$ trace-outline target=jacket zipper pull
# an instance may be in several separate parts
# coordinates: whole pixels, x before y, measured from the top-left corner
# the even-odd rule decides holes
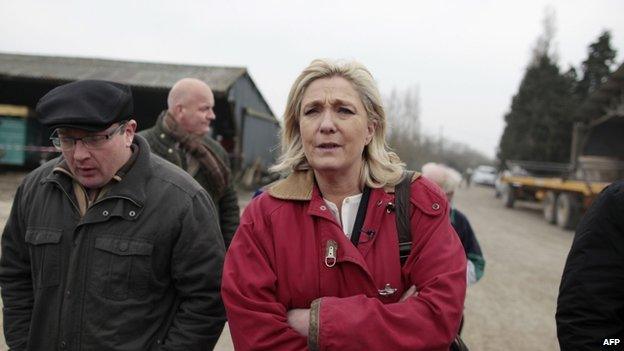
[[[325,265],[329,268],[335,266],[337,259],[337,252],[338,246],[335,240],[328,240],[326,246]]]
[[[397,292],[398,289],[397,288],[393,288],[389,283],[385,285],[383,289],[378,289],[378,294],[385,297],[388,296],[390,296]]]

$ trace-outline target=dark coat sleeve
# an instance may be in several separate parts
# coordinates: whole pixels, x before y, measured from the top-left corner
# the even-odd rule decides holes
[[[240,211],[238,203],[238,197],[236,192],[232,175],[230,174],[228,181],[228,185],[216,202],[217,202],[219,213],[219,221],[226,249],[228,248],[239,225],[240,221]],[[228,155],[225,149],[215,140],[211,138],[207,138],[207,143],[210,147],[219,157],[230,171],[232,170]]]
[[[556,314],[557,330],[561,350],[587,350],[612,349],[602,345],[605,339],[624,337],[624,183],[620,182],[609,187],[596,200],[579,224],[564,270],[560,287]]]
[[[3,310],[5,339],[7,344],[11,350],[26,350],[27,345],[34,299],[33,285],[31,271],[29,250],[24,240],[25,232],[21,202],[23,186],[20,186],[15,196],[10,215],[2,235],[2,252],[0,260],[0,284],[4,306]]]
[[[219,201],[219,214],[222,233],[226,248],[228,248],[238,227],[240,219],[240,212],[238,204],[238,199],[236,191],[230,180],[230,184],[225,192]]]
[[[177,296],[180,303],[164,342],[164,350],[212,350],[219,338],[225,323],[225,313],[220,294],[221,278],[225,249],[217,222],[216,211],[207,193],[203,189],[195,195],[189,208],[185,211],[182,220],[182,229],[176,244],[173,249],[172,266],[172,273]]]
[[[477,281],[483,276],[486,263],[480,245],[469,221],[465,215],[460,211],[453,208],[451,217],[452,219],[452,225],[456,231],[464,248],[467,259],[473,264],[475,271],[475,277]]]

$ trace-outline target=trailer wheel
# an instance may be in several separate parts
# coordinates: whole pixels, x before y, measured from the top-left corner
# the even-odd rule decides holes
[[[515,195],[514,190],[512,186],[508,184],[507,184],[503,187],[502,192],[502,200],[505,206],[505,207],[509,208],[513,208],[513,207],[515,200]]]
[[[552,191],[547,191],[542,201],[543,207],[542,206],[544,219],[551,224],[555,224],[557,220],[557,195]]]
[[[558,196],[556,204],[556,224],[560,227],[566,229],[573,229],[575,228],[580,216],[580,202],[576,196],[572,194],[568,193],[563,193]]]

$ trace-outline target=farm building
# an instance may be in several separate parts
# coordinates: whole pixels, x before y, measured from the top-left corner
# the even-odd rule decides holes
[[[37,101],[48,91],[59,85],[81,79],[101,79],[119,82],[131,86],[133,92],[135,117],[141,130],[152,126],[160,112],[166,108],[166,98],[169,90],[176,81],[185,77],[193,77],[205,81],[213,90],[215,97],[215,112],[217,117],[213,125],[213,137],[220,142],[229,153],[234,167],[238,171],[254,164],[266,167],[274,161],[277,151],[279,123],[267,103],[244,67],[235,67],[184,65],[69,57],[56,57],[0,53],[0,105],[6,105],[4,109],[0,109],[0,135],[22,133],[26,135],[10,139],[24,144],[20,150],[20,145],[11,145],[13,151],[21,150],[26,154],[33,155],[33,150],[50,145],[47,139],[50,131],[43,131],[32,117]],[[9,137],[4,137],[0,144],[6,147]],[[13,114],[1,111],[22,111]],[[30,112],[24,113],[24,106]],[[26,156],[24,164],[29,163]]]

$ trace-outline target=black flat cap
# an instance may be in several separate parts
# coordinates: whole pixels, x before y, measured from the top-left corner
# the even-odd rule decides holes
[[[51,90],[39,100],[36,108],[37,116],[43,125],[53,129],[60,128],[72,128],[90,131],[97,131],[104,130],[114,123],[130,119],[133,112],[133,101],[130,87],[118,83],[100,80],[83,80],[61,85]]]

